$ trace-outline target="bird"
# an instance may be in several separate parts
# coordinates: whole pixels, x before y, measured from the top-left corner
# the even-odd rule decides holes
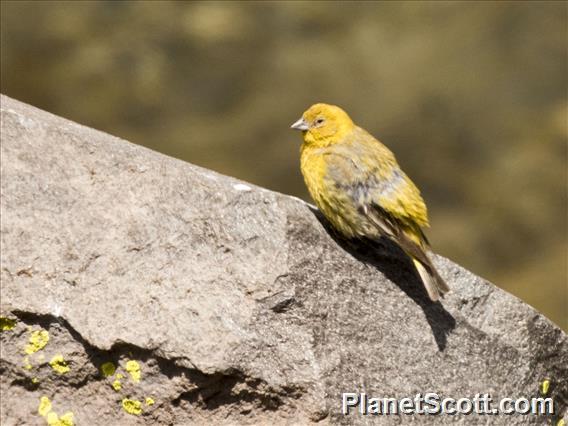
[[[427,208],[418,188],[402,170],[392,152],[368,132],[355,124],[348,114],[338,106],[322,103],[316,103],[308,108],[297,121],[292,124],[291,128],[302,132],[303,139],[300,152],[301,171],[308,190],[318,208],[338,233],[348,239],[365,239],[377,241],[384,236],[398,245],[411,260],[431,300],[436,302],[450,289],[433,265],[430,245],[422,229],[429,226]]]

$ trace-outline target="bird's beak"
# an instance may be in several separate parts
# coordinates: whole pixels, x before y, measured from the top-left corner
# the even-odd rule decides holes
[[[299,130],[303,131],[307,131],[309,127],[305,120],[302,118],[301,118],[291,125],[291,129]]]

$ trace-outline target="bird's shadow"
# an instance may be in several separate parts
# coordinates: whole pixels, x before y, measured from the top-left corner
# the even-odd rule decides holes
[[[314,208],[310,207],[313,213],[337,244],[357,259],[376,268],[395,284],[422,309],[430,327],[439,350],[443,353],[447,344],[447,338],[456,326],[456,322],[454,318],[444,307],[440,302],[434,302],[430,300],[423,284],[409,258],[397,244],[386,238],[382,238],[378,240],[364,239],[346,239],[337,233],[320,211]]]

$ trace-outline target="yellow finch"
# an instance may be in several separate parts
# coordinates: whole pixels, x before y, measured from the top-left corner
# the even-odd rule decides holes
[[[310,107],[290,128],[302,131],[304,141],[301,147],[301,170],[309,192],[320,210],[339,233],[348,238],[367,238],[375,240],[382,236],[386,237],[397,243],[413,262],[431,300],[435,301],[450,289],[437,272],[429,256],[430,250],[428,242],[421,228],[429,226],[426,207],[418,189],[399,166],[393,153],[365,130],[355,125],[347,113],[337,106],[319,103]]]

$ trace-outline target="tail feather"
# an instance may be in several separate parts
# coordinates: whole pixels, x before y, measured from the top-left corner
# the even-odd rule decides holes
[[[433,266],[431,267],[423,265],[419,260],[413,259],[413,262],[417,270],[429,296],[432,301],[436,301],[446,293],[449,291],[449,287],[437,272]]]
[[[379,205],[373,204],[371,207],[365,206],[362,209],[363,214],[375,225],[381,234],[389,238],[400,246],[401,249],[412,259],[431,300],[436,301],[442,296],[450,290],[448,286],[438,273],[433,265],[429,256],[429,245],[426,237],[418,224],[414,223],[412,219],[406,221],[396,217],[391,214]]]

